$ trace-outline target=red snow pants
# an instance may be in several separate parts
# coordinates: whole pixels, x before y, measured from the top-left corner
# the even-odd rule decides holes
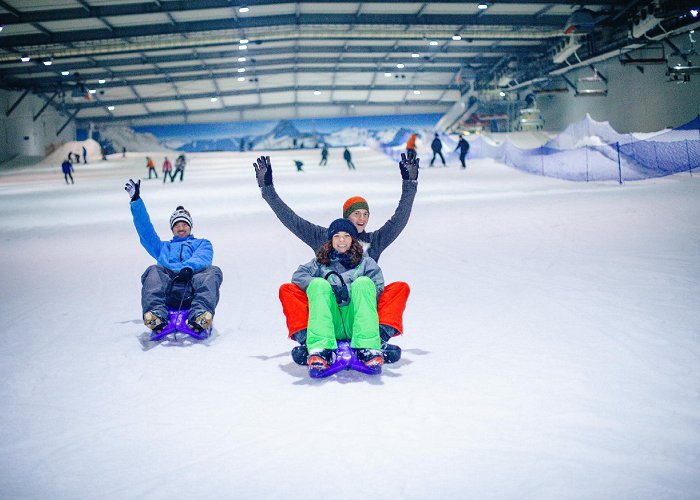
[[[394,327],[401,335],[403,332],[403,325],[402,318],[410,291],[409,285],[404,282],[394,282],[386,285],[379,299],[378,308],[379,324]],[[307,328],[309,310],[307,294],[294,283],[286,283],[280,286],[279,295],[286,321],[290,338],[294,333]]]

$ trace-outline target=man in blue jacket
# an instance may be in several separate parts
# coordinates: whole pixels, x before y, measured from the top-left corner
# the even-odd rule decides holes
[[[142,276],[142,305],[144,324],[155,331],[162,330],[168,323],[168,304],[176,306],[183,300],[167,296],[173,289],[174,285],[190,284],[193,291],[188,319],[188,324],[195,332],[207,329],[212,323],[215,309],[219,299],[219,288],[223,280],[223,274],[218,267],[212,265],[213,255],[213,247],[209,240],[196,238],[191,234],[192,220],[190,213],[179,205],[170,218],[170,226],[174,237],[169,241],[161,241],[152,224],[144,203],[140,196],[140,179],[137,183],[130,179],[126,184],[125,189],[131,198],[130,206],[134,223],[142,245],[150,255],[157,260],[157,264],[149,266]]]

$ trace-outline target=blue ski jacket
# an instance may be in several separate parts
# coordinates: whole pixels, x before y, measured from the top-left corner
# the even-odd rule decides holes
[[[133,221],[142,245],[150,255],[156,259],[158,264],[177,273],[184,267],[189,267],[196,273],[212,265],[213,257],[213,247],[209,240],[196,238],[191,234],[184,238],[174,237],[169,241],[161,241],[151,222],[143,200],[140,198],[130,204]]]

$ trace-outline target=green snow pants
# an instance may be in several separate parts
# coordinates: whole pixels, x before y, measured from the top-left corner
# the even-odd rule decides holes
[[[337,340],[350,339],[352,348],[358,348],[381,349],[377,308],[377,296],[375,284],[371,279],[365,276],[361,276],[350,286],[350,301],[347,306],[339,307],[336,302],[335,296],[329,283],[325,279],[315,278],[311,281],[306,291],[309,301],[309,314],[306,345],[309,351],[317,349],[337,349]]]

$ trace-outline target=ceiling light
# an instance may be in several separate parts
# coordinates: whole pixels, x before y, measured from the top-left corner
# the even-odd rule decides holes
[[[240,7],[239,9],[239,13],[246,13],[250,11],[249,7]]]
[[[61,71],[61,75],[66,76],[67,76],[71,73],[68,71]]]
[[[499,94],[501,97],[505,97],[506,96],[505,92],[501,91],[500,90]]]
[[[46,59],[41,62],[46,66],[51,66],[53,62],[52,59]]]
[[[0,33],[4,28],[4,26],[0,25]]]
[[[210,101],[213,103],[218,101],[218,98],[216,97],[212,97],[211,96]]]
[[[99,79],[98,82],[99,84],[103,84],[107,81],[104,79]]]
[[[106,108],[110,111],[113,111],[115,108],[115,106],[111,105]]]
[[[452,36],[452,40],[457,41],[461,40],[463,38],[458,34],[456,34]]]
[[[489,5],[484,3],[480,3],[482,4],[478,4],[477,8],[481,10],[483,10],[488,9]]]
[[[416,53],[414,53],[410,56],[413,58],[417,58],[420,57],[420,54]]]
[[[244,68],[239,68],[238,67],[237,72],[242,73],[246,71],[246,69]]]
[[[94,89],[90,89],[87,91],[91,94],[95,94],[96,92],[96,90]]]
[[[393,75],[389,72],[385,72],[384,75],[386,77],[390,77]]]
[[[433,46],[437,46],[438,44],[438,42],[436,41],[431,41],[430,40],[429,45]]]
[[[420,90],[414,90],[413,93],[415,95],[419,95],[421,94]]]
[[[239,50],[245,50],[247,49],[247,45],[239,45]]]
[[[406,66],[402,63],[399,63],[395,66],[399,69],[402,69]]]
[[[31,58],[27,55],[22,55],[20,58],[21,61],[24,62],[29,62]]]
[[[691,9],[690,11],[691,15],[693,18],[697,18],[699,13],[699,10],[697,9]]]
[[[240,39],[239,42],[240,45],[245,45],[249,43],[249,40],[247,39]]]
[[[318,96],[318,95],[322,94],[320,93],[322,92],[317,90],[313,92],[313,94]]]
[[[237,81],[241,82],[245,81],[245,77],[239,77],[238,76]]]
[[[244,62],[246,61],[246,57],[239,57],[238,60],[238,62]]]

